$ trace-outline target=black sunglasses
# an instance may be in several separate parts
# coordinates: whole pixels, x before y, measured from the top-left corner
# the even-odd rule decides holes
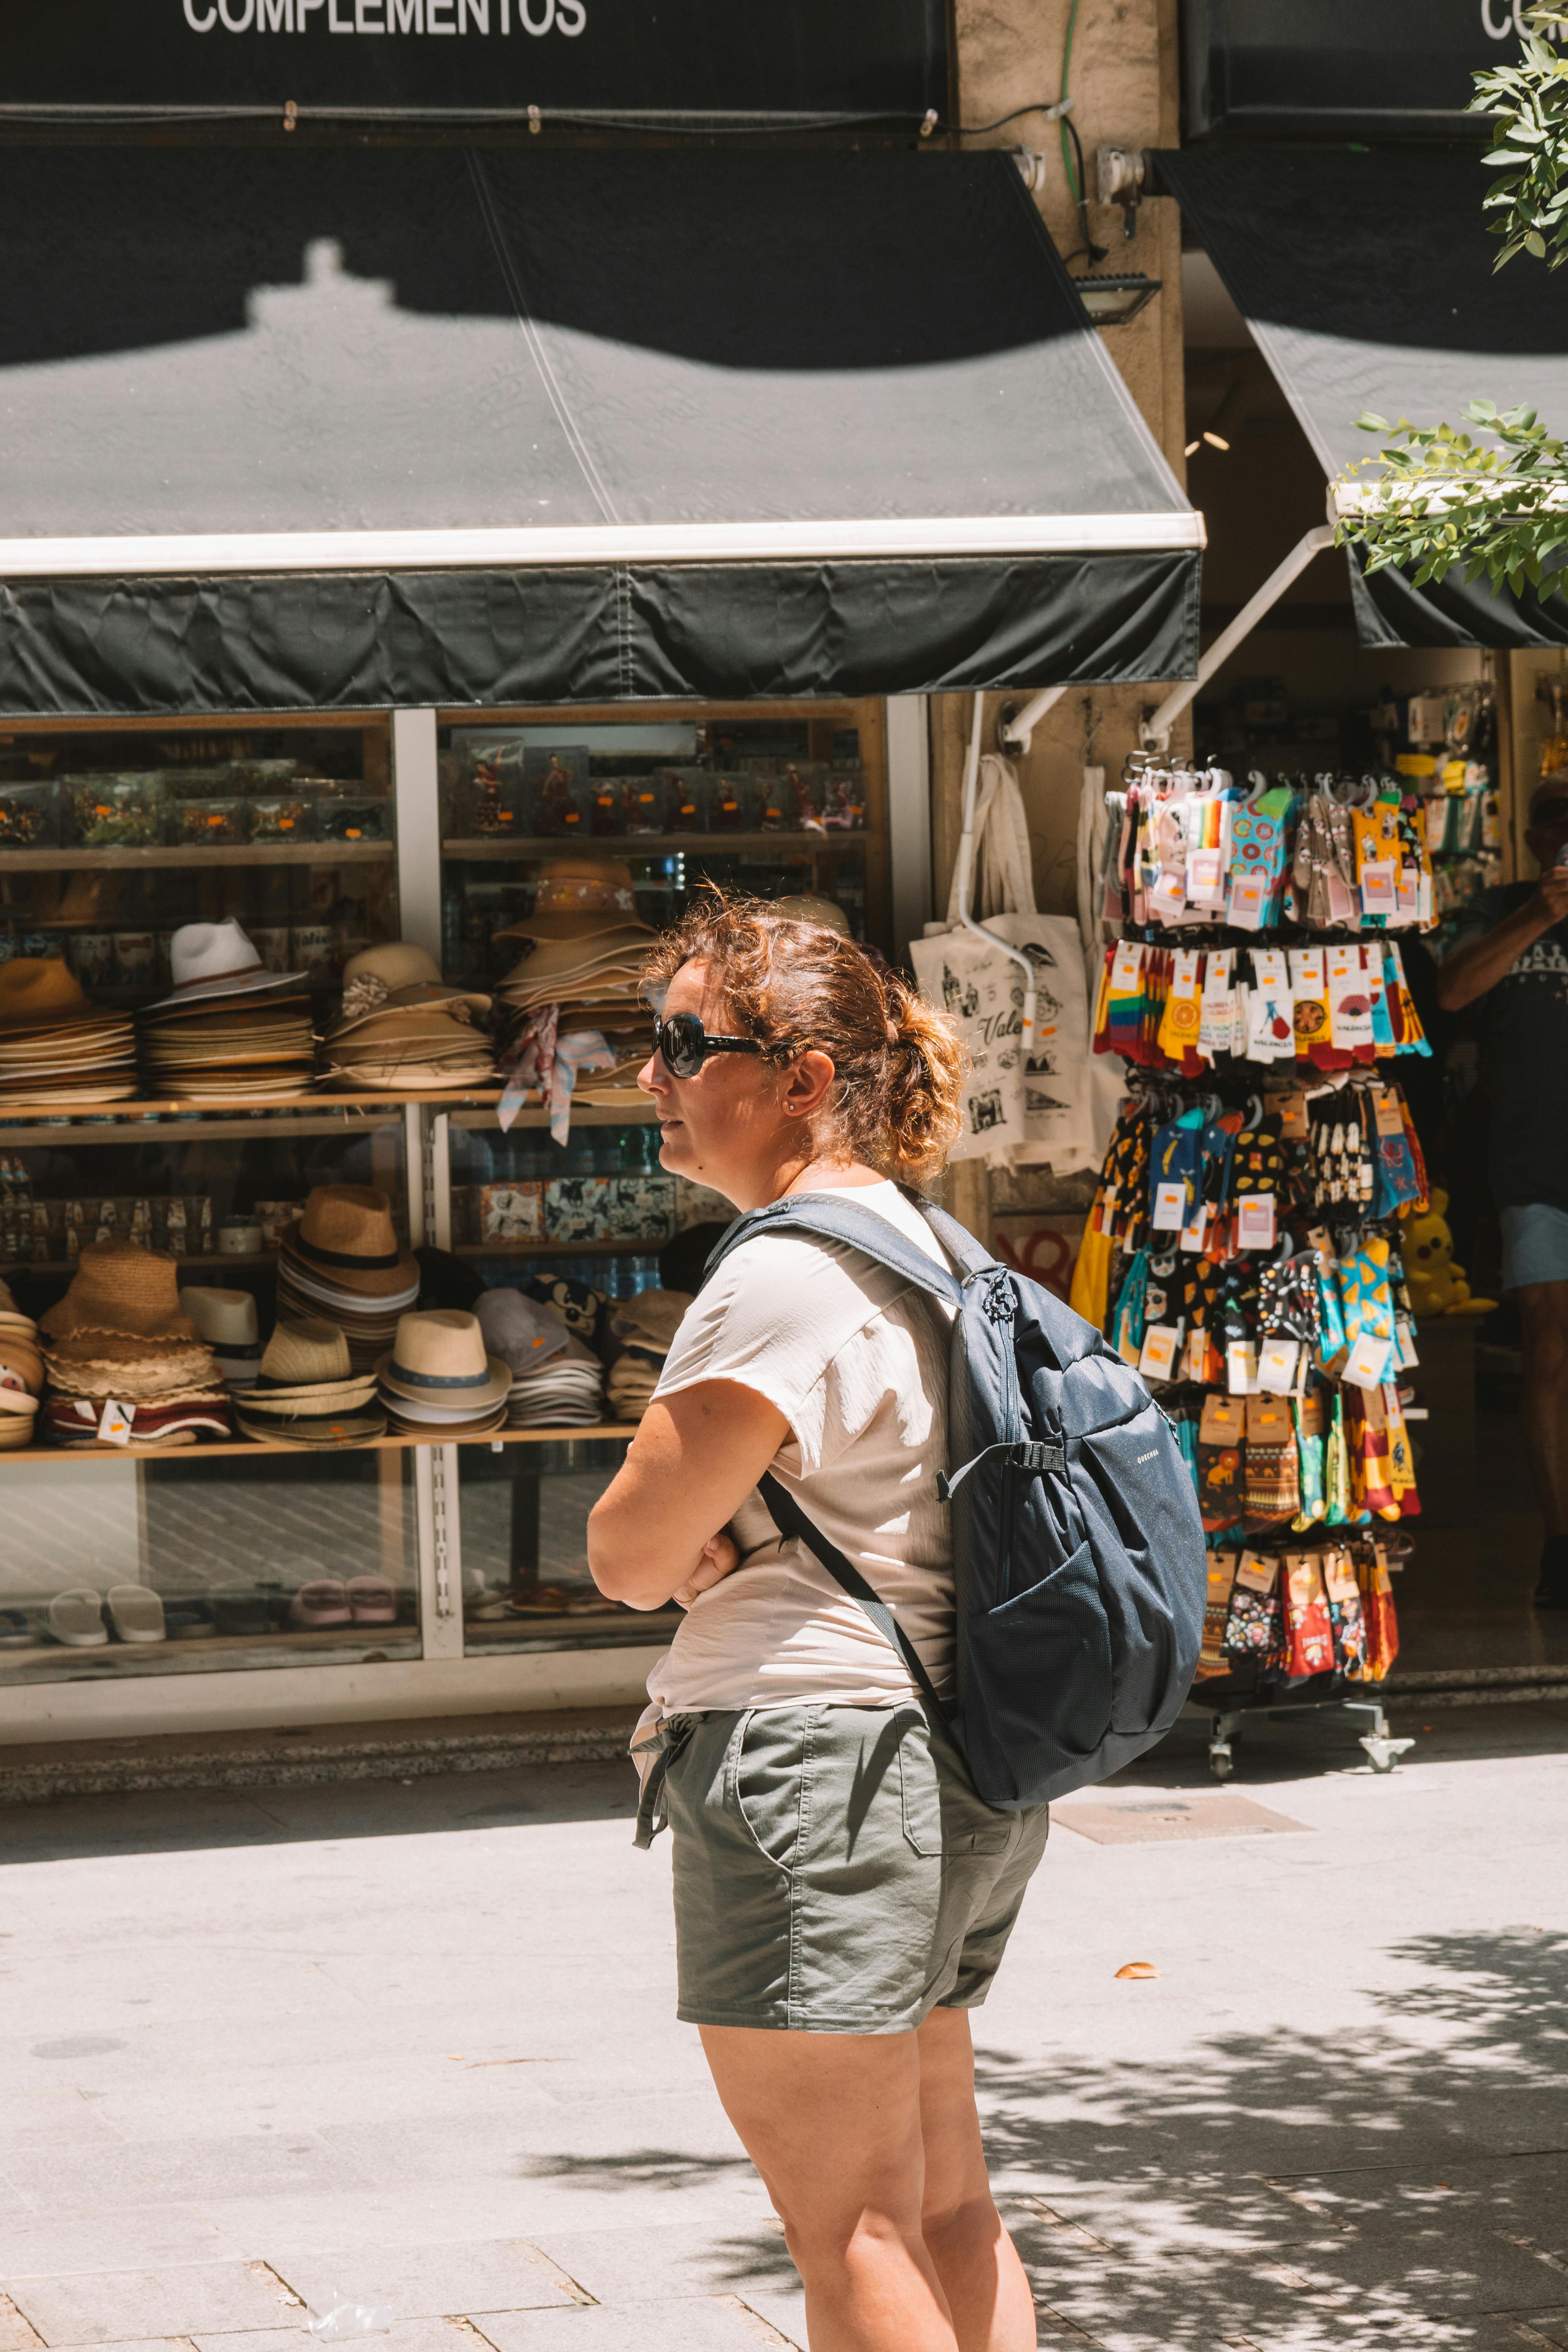
[[[679,1013],[656,1024],[654,1034],[655,1050],[661,1055],[670,1075],[679,1079],[691,1078],[699,1073],[708,1054],[722,1052],[763,1055],[767,1049],[760,1040],[752,1037],[710,1036],[698,1015]]]

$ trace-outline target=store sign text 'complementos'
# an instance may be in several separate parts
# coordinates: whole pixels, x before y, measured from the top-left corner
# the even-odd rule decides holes
[[[556,31],[572,38],[585,30],[585,0],[183,0],[184,22],[195,33],[299,35],[312,32],[355,37],[458,37],[469,35],[510,37],[514,31],[539,38]]]

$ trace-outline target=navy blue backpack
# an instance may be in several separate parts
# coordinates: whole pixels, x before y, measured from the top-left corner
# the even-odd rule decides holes
[[[929,1706],[944,1716],[964,1755],[976,1793],[996,1811],[1017,1811],[1103,1780],[1161,1739],[1181,1711],[1198,1662],[1206,1584],[1205,1541],[1193,1482],[1170,1425],[1141,1380],[1098,1332],[1042,1286],[1000,1265],[955,1221],[922,1200],[917,1203],[961,1273],[954,1277],[886,1219],[841,1191],[783,1199],[735,1221],[708,1259],[705,1279],[737,1245],[763,1232],[795,1232],[839,1240],[954,1307],[949,1412],[952,1466],[938,1486],[951,1505],[957,1615],[956,1708],[943,1708],[913,1646],[866,1580],[817,1530],[775,1478],[765,1475],[760,1491],[780,1532],[800,1539],[901,1653]]]

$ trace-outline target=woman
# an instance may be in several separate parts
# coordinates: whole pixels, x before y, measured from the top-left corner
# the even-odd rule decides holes
[[[682,1601],[689,1613],[648,1682],[661,1756],[644,1790],[644,1842],[657,1781],[672,1826],[680,2018],[698,2024],[721,2100],[767,2186],[804,2281],[813,2352],[1024,2352],[1037,2340],[1031,2291],[989,2192],[976,2114],[967,2009],[983,2000],[1047,1835],[1047,1808],[1001,1816],[975,1799],[944,1725],[929,1722],[903,1659],[800,1543],[782,1540],[754,1489],[769,1469],[879,1591],[944,1696],[952,1688],[955,1619],[949,1533],[935,1479],[946,1464],[948,1309],[844,1244],[765,1233],[733,1250],[687,1313],[626,1462],[589,1519],[589,1561],[601,1591],[639,1608]],[[956,1131],[960,1052],[947,1025],[882,964],[846,938],[761,904],[702,901],[658,949],[648,977],[663,992],[657,1049],[638,1077],[659,1114],[662,1165],[720,1191],[742,1212],[805,1192],[847,1190],[945,1264],[921,1212],[889,1178],[934,1173]]]

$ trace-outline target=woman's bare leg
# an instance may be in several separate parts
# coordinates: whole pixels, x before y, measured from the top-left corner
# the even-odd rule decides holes
[[[925,2169],[919,2041],[917,2034],[849,2035],[704,2026],[702,2042],[722,2105],[768,2189],[804,2283],[811,2352],[958,2352],[942,2284],[921,2231]],[[1011,2343],[998,2337],[999,2352],[1012,2352]]]
[[[1028,2280],[991,2195],[974,2097],[973,2048],[967,2011],[937,2008],[918,2031],[921,2130],[926,2159],[921,2230],[947,2300],[959,2352],[1033,2352],[1037,2340],[1037,2315]]]
[[[967,2011],[938,2009],[915,2034],[858,2036],[723,2028],[701,2028],[703,2044],[721,2102],[769,2191],[805,2285],[811,2352],[1034,2352],[1037,2324],[1028,2282],[991,2198],[974,2102],[973,2054]]]

